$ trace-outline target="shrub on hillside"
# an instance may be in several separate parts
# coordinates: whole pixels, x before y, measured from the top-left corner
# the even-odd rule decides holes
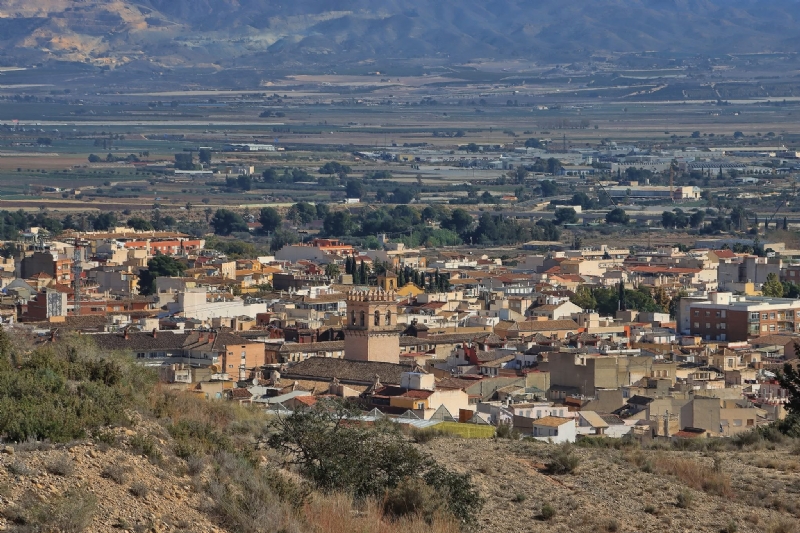
[[[39,347],[29,354],[16,349],[4,330],[0,329],[0,436],[10,441],[22,442],[29,439],[65,442],[85,437],[88,433],[102,426],[126,424],[128,420],[124,410],[120,406],[138,404],[143,393],[149,390],[153,375],[150,371],[134,365],[132,360],[120,357],[102,357],[86,341],[75,338],[66,339],[56,344]]]
[[[546,466],[549,473],[557,475],[562,475],[571,473],[577,468],[580,463],[580,458],[574,453],[573,448],[570,444],[565,443],[558,446],[550,455],[550,459]]]
[[[482,503],[467,474],[458,474],[447,470],[426,457],[404,438],[395,424],[387,423],[368,426],[348,421],[357,417],[358,412],[339,402],[323,401],[310,408],[276,420],[269,443],[274,448],[284,453],[299,467],[299,471],[319,489],[326,492],[344,491],[359,499],[382,498],[387,490],[392,490],[409,477],[419,477],[446,500],[448,510],[464,524],[474,524]]]

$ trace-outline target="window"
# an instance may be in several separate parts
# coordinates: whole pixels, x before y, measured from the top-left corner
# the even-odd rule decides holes
[[[719,324],[720,328],[720,329],[725,330],[726,328],[726,323],[721,323]]]
[[[716,312],[716,317],[720,318],[719,317],[721,316],[721,312],[722,311],[718,310]]]
[[[705,315],[706,317],[710,317],[710,311],[705,311]]]
[[[767,331],[767,325],[762,325],[761,327],[761,331]]]
[[[768,313],[762,313],[761,319],[762,318],[764,320],[768,319]]]
[[[721,312],[721,316],[722,318],[726,318],[726,310],[722,310]]]
[[[742,425],[742,420],[740,419],[734,419],[733,422],[733,426],[736,427],[741,427]]]
[[[770,314],[770,319],[773,320],[776,318],[776,314],[773,312],[771,313]]]
[[[699,310],[695,310],[694,312],[694,316],[697,316],[695,317],[699,316]]]
[[[385,319],[386,319],[385,325],[389,326],[390,324],[391,326],[391,310],[387,310],[386,315]]]
[[[366,313],[363,311],[361,311],[360,314],[360,325],[361,327],[365,327],[366,323]]]
[[[352,312],[351,310],[351,325],[355,326],[356,324],[356,317],[354,309]]]
[[[788,318],[793,318],[794,316],[794,311],[792,310],[790,310],[786,312],[787,319]]]
[[[770,325],[769,327],[769,331],[773,332],[776,331],[776,326],[774,325]]]
[[[374,313],[374,325],[376,326],[380,326],[380,313],[377,309]]]
[[[754,320],[758,320],[759,318],[759,313],[757,312],[754,312],[750,313],[750,319]]]
[[[711,328],[711,324],[709,323],[705,323],[705,327],[706,329],[710,329]]]
[[[700,327],[699,322],[694,322],[694,328],[698,328]]]

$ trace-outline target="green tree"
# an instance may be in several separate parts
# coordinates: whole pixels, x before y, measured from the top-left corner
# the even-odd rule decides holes
[[[540,139],[532,138],[528,138],[525,143],[525,147],[532,148],[542,148],[542,143],[538,140]]]
[[[293,231],[278,229],[273,234],[270,243],[270,249],[272,252],[279,250],[285,246],[297,243],[301,240],[299,235]]]
[[[778,277],[775,273],[771,273],[767,275],[766,281],[762,285],[761,291],[763,296],[779,298],[783,296],[784,289]]]
[[[149,231],[153,229],[153,227],[151,223],[143,218],[139,217],[131,217],[126,223],[127,226],[137,231]]]
[[[236,232],[248,232],[249,230],[247,224],[240,215],[230,210],[224,209],[218,209],[214,214],[210,222],[213,228],[215,234],[226,236]]]
[[[252,178],[250,175],[242,174],[237,177],[236,181],[239,188],[245,191],[248,191],[252,189]]]
[[[467,527],[475,524],[483,502],[467,475],[451,472],[426,457],[400,433],[397,424],[380,424],[368,425],[352,422],[360,413],[343,403],[322,400],[313,407],[296,411],[292,416],[276,417],[268,445],[283,453],[287,460],[295,465],[300,473],[323,492],[340,491],[351,494],[357,499],[385,497],[387,491],[410,479],[418,479],[442,495],[447,503],[447,509]]]
[[[669,313],[672,318],[677,318],[679,308],[681,299],[689,295],[685,290],[680,290],[670,299],[669,306]]]
[[[576,291],[574,295],[570,298],[571,302],[585,310],[593,310],[597,309],[597,302],[591,289],[585,285],[581,285]]]
[[[784,406],[788,413],[788,415],[785,420],[781,422],[780,426],[784,433],[789,433],[794,437],[800,436],[800,370],[790,363],[784,363],[783,372],[778,374],[778,379],[781,387],[787,391],[788,401]],[[794,344],[796,357],[800,357],[800,346]]]
[[[689,223],[690,227],[696,229],[700,227],[703,223],[705,216],[705,212],[700,210],[699,210],[692,213],[689,218]]]
[[[568,207],[564,207],[562,208],[556,208],[554,215],[554,220],[555,224],[559,225],[568,224],[573,224],[578,222],[578,217],[576,212],[574,208]]]
[[[199,150],[198,154],[199,162],[205,165],[211,165],[212,153],[211,149],[204,148]]]
[[[174,164],[175,169],[180,170],[193,170],[195,169],[192,152],[186,152],[182,153],[178,153],[174,154],[175,163]]]
[[[364,194],[364,186],[360,180],[348,180],[346,187],[346,192],[347,198],[362,198]]]
[[[161,277],[177,277],[182,275],[185,270],[185,265],[179,261],[169,256],[163,255],[158,255],[148,261],[147,269],[139,272],[139,288],[140,294],[147,295],[154,294],[156,290],[156,278]]]
[[[558,194],[559,190],[557,183],[553,180],[544,180],[540,182],[541,192],[542,196],[547,197],[554,196]]]
[[[630,218],[624,210],[618,207],[616,207],[607,213],[605,217],[606,223],[611,224],[629,224]]]
[[[325,268],[325,274],[328,278],[333,279],[337,279],[340,273],[339,266],[334,263],[328,263]]]
[[[272,233],[282,225],[282,218],[276,209],[269,207],[265,207],[260,210],[259,217],[259,221],[261,224],[264,231]]]
[[[88,157],[88,162],[91,163],[98,163],[102,161],[102,158],[101,158],[95,154],[90,154]]]
[[[350,234],[353,226],[353,222],[350,213],[347,211],[336,211],[328,214],[323,221],[323,231],[325,235],[341,237]]]

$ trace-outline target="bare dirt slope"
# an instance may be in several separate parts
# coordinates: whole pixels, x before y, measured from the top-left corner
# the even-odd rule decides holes
[[[572,475],[548,475],[545,468],[552,445],[501,440],[437,439],[423,446],[436,460],[459,471],[470,471],[487,502],[480,522],[483,532],[518,532],[541,531],[574,532],[605,531],[634,532],[701,532],[740,531],[787,533],[799,531],[797,517],[800,510],[800,480],[798,458],[791,446],[781,444],[773,450],[766,449],[709,453],[674,451],[591,449],[574,449],[581,462]],[[550,521],[540,518],[542,504],[550,504],[557,512]],[[678,494],[688,495],[687,509],[679,505]]]

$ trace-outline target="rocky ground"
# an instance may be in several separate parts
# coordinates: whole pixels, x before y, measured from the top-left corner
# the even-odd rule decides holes
[[[422,446],[436,459],[458,471],[469,471],[486,499],[480,530],[486,532],[518,532],[541,531],[572,532],[606,531],[611,532],[759,532],[782,533],[800,532],[797,519],[800,511],[800,480],[797,450],[788,445],[744,451],[704,452],[595,449],[574,448],[581,462],[572,475],[548,475],[545,468],[552,445],[504,440],[473,440],[440,438]],[[687,483],[670,472],[653,473],[651,464],[670,464],[671,460],[712,470],[715,458],[723,480],[730,481],[722,496],[701,489],[687,488]],[[544,503],[554,507],[555,516],[546,522],[540,515]],[[687,509],[678,504],[678,494],[689,493]]]
[[[200,511],[203,495],[194,489],[193,480],[182,465],[148,457],[129,446],[128,442],[137,436],[137,431],[128,429],[116,431],[117,441],[114,446],[93,442],[83,442],[68,446],[25,445],[0,448],[0,529],[12,531],[69,531],[114,532],[223,532]],[[20,513],[38,523],[21,524]],[[78,502],[87,502],[94,512],[88,513]]]
[[[741,450],[698,451],[586,448],[573,447],[570,452],[580,460],[574,472],[557,476],[548,472],[556,446],[526,441],[437,438],[419,446],[439,462],[457,471],[469,471],[486,502],[478,531],[508,533],[538,531],[572,532],[735,532],[800,533],[800,456],[795,443],[763,444]],[[206,515],[207,496],[197,488],[214,474],[211,469],[190,465],[166,452],[173,443],[158,423],[140,423],[131,428],[118,428],[101,440],[79,442],[68,446],[28,445],[0,448],[0,530],[15,531],[168,532],[225,532]],[[142,437],[155,445],[155,453],[136,444]],[[544,505],[552,507],[555,515],[546,521],[541,514]],[[84,516],[82,502],[88,502],[94,512]],[[45,525],[31,528],[31,520]]]

